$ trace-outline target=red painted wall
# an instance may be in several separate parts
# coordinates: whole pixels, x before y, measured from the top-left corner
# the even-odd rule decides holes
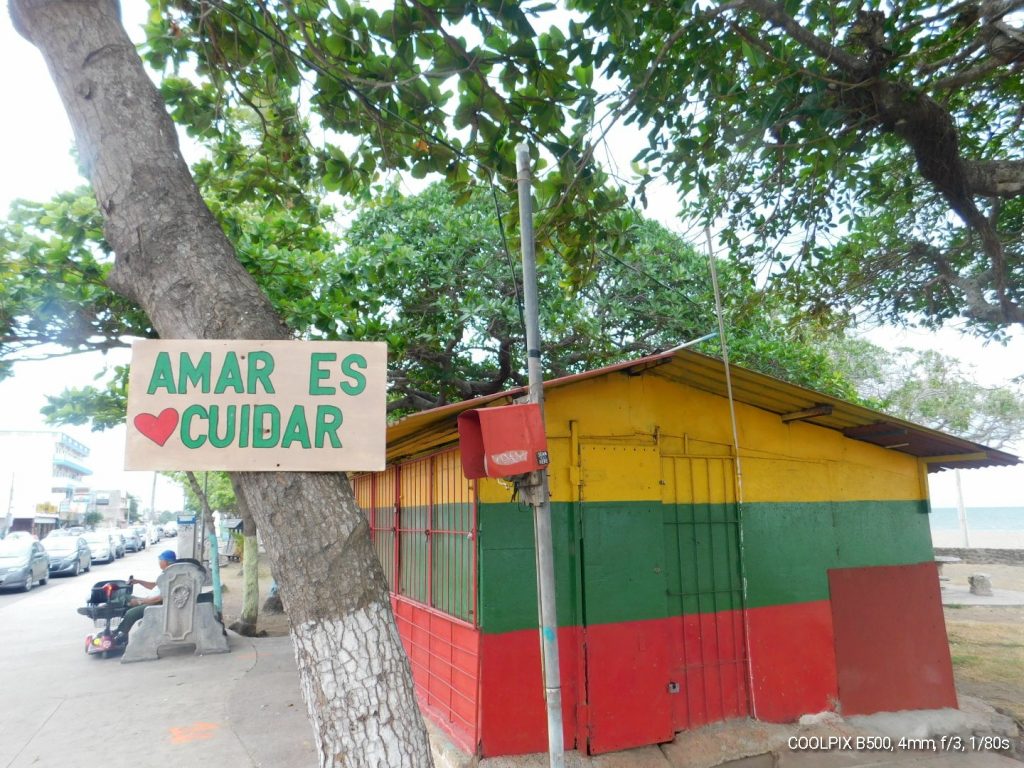
[[[746,717],[749,713],[741,611],[729,611],[716,614],[678,616],[665,619],[559,629],[559,641],[565,747],[595,754],[671,740],[675,732],[725,719]],[[547,750],[546,715],[542,691],[539,638],[536,629],[481,636],[481,704],[480,727],[482,756],[522,754]],[[581,690],[575,681],[586,681],[587,690]],[[679,691],[673,692],[668,684],[676,682]]]
[[[748,625],[752,674],[753,717],[768,722],[790,722],[805,714],[834,709],[838,697],[832,616],[829,600],[748,609]]]
[[[543,694],[540,641],[538,630],[532,629],[492,635],[481,635],[481,678],[480,736],[481,756],[513,755],[544,751],[548,749],[546,711]],[[577,742],[577,708],[580,699],[575,684],[577,673],[579,640],[576,627],[563,627],[558,630],[559,658],[563,708],[563,738],[566,749],[574,749]]]
[[[391,593],[392,604],[400,635],[410,660],[417,696],[422,710],[451,737],[459,747],[470,754],[475,753],[479,734],[479,690],[480,632],[470,625],[437,611]]]
[[[590,754],[598,754],[668,741],[673,738],[672,701],[680,694],[672,694],[668,687],[671,680],[670,629],[666,620],[645,621],[595,625],[584,628],[588,659],[586,679],[588,707],[586,751]]]
[[[680,684],[680,691],[671,697],[673,726],[676,731],[692,729],[718,721],[746,717],[750,714],[744,642],[743,615],[741,611],[725,611],[715,614],[690,614],[670,618],[668,631],[672,644],[670,678]]]

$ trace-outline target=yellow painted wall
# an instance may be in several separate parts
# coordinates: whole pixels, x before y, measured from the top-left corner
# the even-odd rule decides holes
[[[634,376],[614,373],[548,391],[545,407],[550,452],[552,457],[551,488],[552,501],[573,501],[579,499],[579,476],[583,477],[586,500],[641,500],[662,497],[662,490],[651,483],[652,475],[662,477],[661,457],[729,457],[733,452],[728,400],[649,374]],[[801,422],[783,423],[778,415],[737,402],[736,409],[745,502],[792,502],[926,499],[926,490],[917,458],[844,437],[840,432]],[[586,448],[591,445],[617,447],[618,451],[596,451],[588,458]],[[509,499],[504,491],[493,498],[481,488],[481,501]],[[574,422],[575,438],[570,431]]]

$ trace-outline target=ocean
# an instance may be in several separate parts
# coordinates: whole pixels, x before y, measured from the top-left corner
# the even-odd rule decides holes
[[[1024,532],[1024,507],[976,507],[966,509],[967,522],[969,531],[991,531],[995,530]],[[929,518],[932,531],[960,530],[960,524],[956,508],[933,508]]]

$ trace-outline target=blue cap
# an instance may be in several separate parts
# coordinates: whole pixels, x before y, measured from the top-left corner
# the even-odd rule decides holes
[[[172,550],[165,550],[158,555],[158,560],[165,561],[172,564],[176,561],[177,558],[176,553]]]

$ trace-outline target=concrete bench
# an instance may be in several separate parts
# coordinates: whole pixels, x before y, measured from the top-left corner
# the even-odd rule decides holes
[[[204,599],[201,592],[206,576],[205,569],[195,561],[179,561],[165,568],[156,581],[163,600],[162,605],[147,606],[142,618],[132,630],[121,663],[157,659],[161,650],[174,647],[193,646],[197,655],[229,652],[226,630],[215,614],[213,602]]]
[[[937,565],[938,576],[940,581],[949,581],[948,577],[943,577],[943,565],[961,562],[961,558],[956,556],[942,555],[938,555],[934,557],[934,559]]]

